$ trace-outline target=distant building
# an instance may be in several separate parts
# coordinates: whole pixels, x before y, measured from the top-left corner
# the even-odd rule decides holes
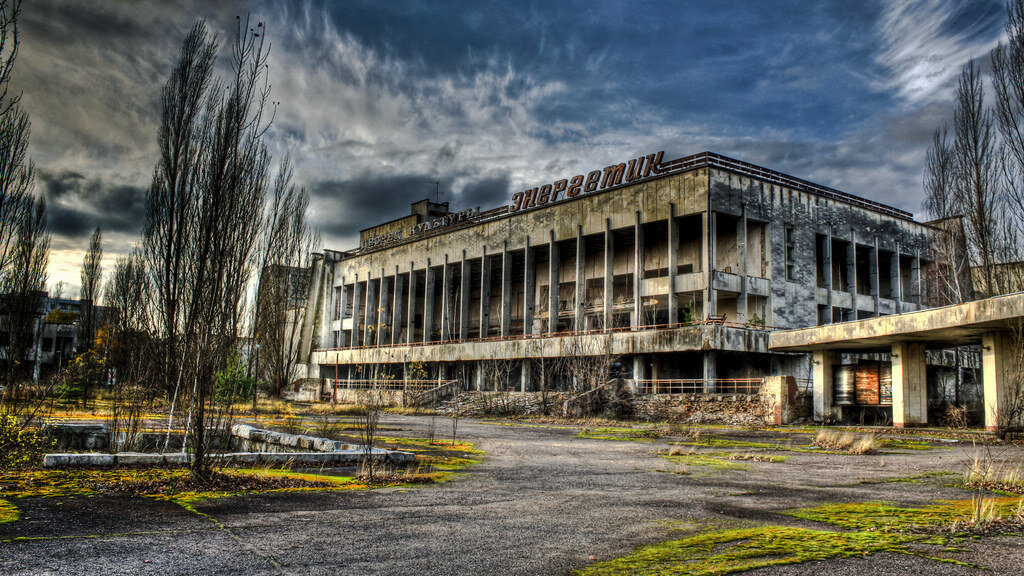
[[[25,352],[21,369],[25,375],[30,375],[34,379],[59,370],[75,357],[79,347],[80,327],[83,310],[83,301],[65,298],[52,298],[46,293],[42,293],[38,310],[30,323],[32,332],[24,341],[32,343]],[[6,366],[9,361],[12,338],[9,318],[2,314],[4,296],[0,296],[0,366]],[[96,306],[97,326],[102,325],[104,317],[108,317],[116,311],[112,308]]]
[[[314,260],[302,337],[302,355],[311,377],[354,379],[372,365],[401,381],[410,362],[425,367],[432,378],[464,377],[469,388],[486,386],[481,377],[483,363],[496,359],[510,360],[508,387],[525,391],[537,388],[529,363],[593,351],[595,339],[609,340],[610,351],[622,364],[622,373],[641,391],[682,385],[704,391],[729,390],[730,380],[782,373],[809,376],[808,356],[768,352],[768,332],[918,310],[928,303],[925,278],[936,262],[930,239],[936,229],[915,220],[908,212],[721,155],[708,152],[666,161],[661,153],[642,156],[584,174],[570,175],[512,194],[507,205],[482,212],[479,207],[451,213],[446,204],[418,201],[409,216],[361,231],[360,247],[347,252],[326,250]]]

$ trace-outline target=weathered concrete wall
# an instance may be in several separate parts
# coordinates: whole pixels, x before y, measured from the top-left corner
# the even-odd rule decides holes
[[[455,360],[470,361],[476,360],[555,357],[578,355],[602,355],[607,348],[615,356],[686,351],[711,350],[728,350],[761,353],[768,353],[766,332],[721,326],[706,325],[669,329],[576,336],[558,336],[508,340],[497,342],[457,342],[410,346],[396,346],[385,348],[326,350],[317,350],[313,356],[314,362],[322,364],[344,364],[426,362],[431,363]]]

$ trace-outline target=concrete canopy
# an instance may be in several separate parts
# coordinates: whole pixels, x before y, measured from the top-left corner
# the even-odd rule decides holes
[[[935,348],[981,343],[983,335],[1011,330],[1014,322],[1024,320],[1024,292],[908,313],[800,329],[774,332],[769,336],[769,349],[778,352],[811,352],[823,350],[849,350],[872,351],[889,350],[893,344],[901,342],[919,342]]]

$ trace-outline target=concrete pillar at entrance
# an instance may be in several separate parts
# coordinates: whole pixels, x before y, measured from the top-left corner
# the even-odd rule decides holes
[[[823,421],[830,417],[833,407],[833,366],[835,362],[835,353],[825,350],[818,350],[813,353],[812,364],[813,408],[813,421]]]
[[[532,374],[530,361],[525,359],[521,361],[521,382],[520,391],[527,392],[531,390],[532,384]]]
[[[703,356],[703,378],[705,381],[704,388],[705,392],[711,393],[716,391],[716,385],[714,381],[717,377],[717,353],[713,351],[706,351]]]
[[[927,424],[927,397],[925,348],[923,343],[901,342],[892,345],[891,357],[892,361],[892,378],[893,424],[899,428]]]
[[[1010,338],[1008,334],[998,333],[990,333],[982,335],[982,373],[984,400],[984,412],[986,429],[990,431],[998,430],[1003,425],[1007,424],[1005,412],[1007,408],[1006,387],[1006,377],[1012,355]]]
[[[364,309],[364,325],[363,342],[369,346],[373,346],[377,344],[376,336],[377,326],[378,289],[381,281],[374,281],[368,278],[366,284],[366,299]]]
[[[649,379],[646,373],[646,364],[642,355],[633,355],[633,386],[634,392],[643,393],[645,390],[645,384],[641,381]]]

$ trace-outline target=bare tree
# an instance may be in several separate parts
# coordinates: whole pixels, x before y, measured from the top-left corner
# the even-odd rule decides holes
[[[19,222],[14,245],[11,265],[0,279],[0,293],[4,294],[2,311],[7,321],[8,335],[6,381],[9,390],[16,391],[20,382],[33,375],[26,370],[28,360],[35,362],[34,349],[35,337],[42,321],[40,312],[45,292],[50,238],[46,217],[46,204],[44,199],[33,200],[28,217]]]
[[[0,116],[5,115],[17,106],[20,99],[20,94],[15,96],[9,93],[9,84],[20,43],[20,37],[18,23],[18,18],[21,8],[21,0],[0,0]]]
[[[955,176],[952,148],[947,138],[947,128],[944,126],[934,132],[931,146],[927,152],[924,181],[925,196],[924,207],[936,228],[934,249],[944,264],[933,269],[934,277],[928,278],[933,288],[928,292],[934,299],[933,304],[940,305],[963,302],[971,292],[968,265],[965,250],[965,237],[954,185]]]
[[[92,347],[97,327],[97,306],[102,285],[102,234],[101,229],[98,225],[90,238],[89,247],[83,260],[80,276],[81,280],[81,287],[79,297],[82,315],[80,322],[79,350],[87,350]]]
[[[161,154],[147,198],[147,221],[144,243],[147,265],[156,286],[159,330],[164,344],[164,370],[176,398],[185,384],[189,385],[189,414],[186,425],[193,455],[192,476],[204,479],[212,473],[207,426],[221,424],[230,416],[229,408],[215,401],[214,377],[237,347],[245,290],[251,276],[254,245],[260,228],[269,157],[262,140],[269,122],[263,115],[269,89],[266,76],[268,55],[262,22],[253,27],[239,19],[237,36],[232,45],[231,79],[223,84],[211,78],[217,41],[209,38],[204,23],[197,23],[186,39],[163,93],[164,110],[159,135]]]
[[[998,179],[997,164],[998,152],[993,112],[985,107],[981,68],[972,58],[962,71],[958,81],[957,102],[953,120],[954,134],[952,157],[956,174],[954,185],[955,207],[964,214],[968,242],[968,254],[973,267],[979,270],[981,292],[988,296],[999,292],[994,271],[1000,231],[997,216],[1002,194]]]
[[[291,184],[292,173],[290,159],[287,155],[280,164],[271,199],[267,207],[257,255],[260,273],[256,291],[255,317],[252,322],[252,341],[256,343],[260,352],[255,359],[255,372],[268,383],[272,394],[279,396],[283,387],[291,381],[295,366],[298,362],[299,338],[304,317],[311,273],[311,255],[319,247],[319,235],[309,224],[307,218],[309,195],[305,189]]]

